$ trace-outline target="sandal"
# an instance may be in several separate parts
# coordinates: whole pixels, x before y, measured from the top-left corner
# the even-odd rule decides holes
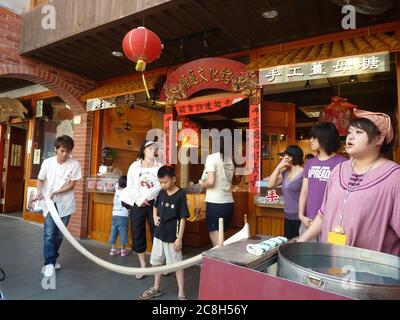
[[[143,275],[136,275],[136,279],[139,280],[143,279],[145,276]]]
[[[141,299],[145,300],[150,299],[161,296],[163,293],[160,289],[157,290],[153,287],[149,288],[151,289],[146,290],[140,295],[140,299]]]
[[[120,253],[121,257],[127,256],[128,254],[128,250],[124,249],[122,249]]]
[[[115,248],[112,248],[110,251],[110,256],[120,255],[118,254],[120,254],[120,250]]]
[[[187,300],[189,299],[185,296],[181,297],[178,297],[178,300]]]

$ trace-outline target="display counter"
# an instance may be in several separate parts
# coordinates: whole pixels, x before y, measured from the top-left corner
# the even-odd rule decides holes
[[[185,246],[194,247],[201,247],[210,244],[210,239],[206,224],[205,217],[206,212],[205,193],[187,193],[187,199],[190,216],[186,224],[183,242]],[[226,237],[228,237],[242,228],[244,224],[244,216],[248,211],[249,192],[233,192],[234,204],[234,212],[230,229],[226,230]]]
[[[260,193],[254,196],[255,211],[256,221],[256,233],[259,234],[275,236],[284,236],[284,198],[282,192],[280,188],[272,189],[267,189],[263,184],[260,189]]]
[[[277,276],[277,249],[274,249],[270,252],[262,256],[257,256],[247,253],[246,248],[247,244],[253,244],[258,243],[270,237],[271,236],[258,236],[254,238],[241,240],[226,246],[208,251],[203,254],[200,278],[199,299],[202,300],[329,300],[348,299],[350,298],[291,281]]]

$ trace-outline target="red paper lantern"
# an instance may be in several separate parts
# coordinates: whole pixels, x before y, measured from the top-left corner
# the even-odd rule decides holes
[[[161,55],[162,47],[161,41],[159,37],[153,32],[144,27],[139,27],[132,30],[126,34],[123,40],[123,50],[128,59],[137,63],[136,68],[137,72],[138,71],[144,72],[147,63],[150,63],[157,59]]]
[[[182,124],[182,128],[179,133],[178,135],[182,140],[182,146],[185,147],[198,147],[199,145],[200,133],[200,129],[198,125],[187,118],[182,118],[184,119],[181,119]]]
[[[338,97],[336,96],[331,98],[331,103],[325,107],[324,111],[320,114],[319,121],[326,121],[334,123],[339,132],[339,136],[347,136],[350,121],[354,116],[353,110],[358,107],[355,105],[348,102],[346,98]]]

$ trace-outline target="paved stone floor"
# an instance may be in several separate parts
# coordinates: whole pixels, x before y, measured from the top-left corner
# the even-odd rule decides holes
[[[77,251],[65,239],[61,247],[59,261],[62,265],[62,269],[56,274],[56,290],[44,290],[41,285],[42,279],[41,271],[43,260],[43,226],[24,221],[16,215],[6,216],[0,214],[0,266],[6,273],[6,280],[0,283],[0,287],[7,300],[60,300],[64,299],[91,300],[105,299],[110,300],[139,300],[139,294],[153,285],[154,276],[148,276],[141,280],[137,280],[132,276],[128,276],[111,272],[93,263]],[[108,261],[125,266],[139,266],[136,256],[132,254],[126,257],[109,257],[109,246],[90,240],[81,240],[82,245],[95,255]],[[185,270],[185,279],[186,293],[190,300],[198,298],[200,271],[201,266],[197,265]],[[177,286],[175,274],[163,276],[161,286],[164,295],[156,299],[167,300],[177,300]],[[202,249],[183,248],[184,258],[190,257],[202,251]]]

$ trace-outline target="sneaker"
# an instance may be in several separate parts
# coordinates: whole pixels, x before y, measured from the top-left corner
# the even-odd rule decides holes
[[[44,273],[44,277],[48,277],[49,278],[53,276],[54,276],[55,270],[54,266],[53,264],[49,264],[45,266]]]
[[[55,265],[55,269],[56,271],[61,269],[61,267],[60,263],[56,263]]]
[[[120,250],[115,248],[112,248],[110,251],[110,256],[120,255],[118,254],[120,254]]]
[[[120,252],[121,257],[127,256],[129,254],[128,251],[129,250],[124,249],[123,248]]]

